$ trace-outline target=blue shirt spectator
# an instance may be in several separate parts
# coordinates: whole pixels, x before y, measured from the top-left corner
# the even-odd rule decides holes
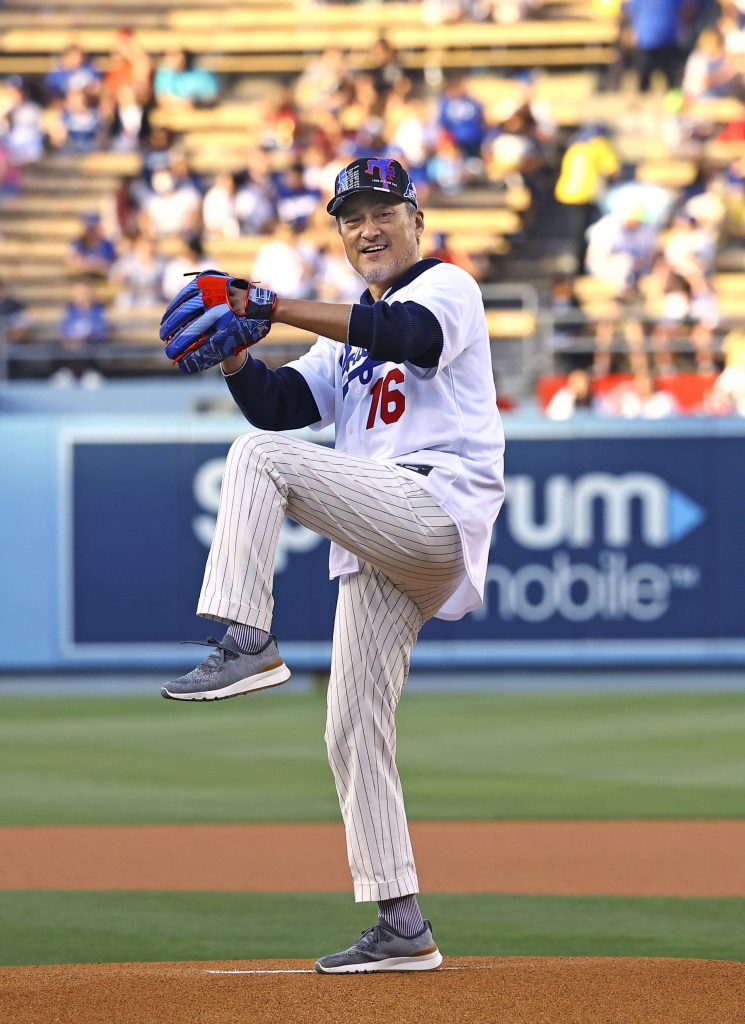
[[[68,304],[59,327],[59,336],[64,348],[73,351],[88,343],[106,342],[109,332],[104,305],[94,299],[92,288],[89,282],[82,280],[74,284],[72,302]]]
[[[85,54],[81,47],[77,45],[71,45],[64,50],[59,64],[48,73],[45,79],[45,84],[54,97],[64,98],[72,90],[83,90],[89,92],[97,92],[101,81],[101,74],[95,68]]]
[[[303,179],[303,165],[294,165],[283,174],[277,183],[276,194],[276,207],[279,220],[298,230],[303,230],[316,210],[322,197],[320,192],[305,185]]]
[[[96,214],[88,214],[83,217],[83,232],[71,242],[67,252],[66,267],[68,273],[76,275],[87,275],[106,276],[116,258],[116,252],[113,243],[103,235],[100,222],[100,217]]]
[[[686,0],[626,0],[626,10],[635,34],[637,48],[644,50],[653,50],[678,45],[681,28],[681,16]]]
[[[485,137],[485,125],[483,109],[480,103],[473,97],[468,94],[463,78],[457,78],[450,81],[439,105],[438,124],[455,142],[466,156],[478,156]]]

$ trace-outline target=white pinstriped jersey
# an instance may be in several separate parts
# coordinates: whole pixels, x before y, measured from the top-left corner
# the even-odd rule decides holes
[[[289,364],[303,375],[310,388],[321,415],[316,429],[335,423],[337,450],[378,462],[432,466],[432,473],[415,477],[456,523],[461,540],[467,577],[436,614],[438,618],[457,619],[481,604],[492,528],[504,496],[503,471],[504,435],[496,403],[486,323],[480,289],[469,273],[441,262],[383,296],[383,301],[420,303],[435,315],[443,332],[443,348],[437,368],[423,369],[408,363],[376,362],[368,357],[367,351],[320,337],[308,353]],[[358,571],[357,557],[333,543],[330,555],[330,578]]]

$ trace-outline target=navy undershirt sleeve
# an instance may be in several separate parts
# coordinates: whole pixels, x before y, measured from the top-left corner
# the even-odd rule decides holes
[[[349,344],[366,349],[372,359],[383,362],[403,363],[408,362],[420,367],[429,368],[437,366],[443,347],[443,335],[440,323],[432,312],[417,302],[410,301],[389,303],[379,301],[369,305],[355,304],[352,308],[349,327]]]
[[[310,388],[302,374],[290,366],[271,370],[262,362],[254,359],[247,353],[247,358],[241,370],[225,378],[232,396],[240,410],[247,420],[259,429],[272,430],[296,429],[316,423],[322,418]]]

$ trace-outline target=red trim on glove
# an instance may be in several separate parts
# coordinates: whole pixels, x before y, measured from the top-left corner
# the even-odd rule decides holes
[[[196,282],[202,294],[203,304],[205,308],[211,308],[218,305],[229,303],[228,296],[228,286],[229,278],[221,277],[215,277],[208,275],[202,275]]]

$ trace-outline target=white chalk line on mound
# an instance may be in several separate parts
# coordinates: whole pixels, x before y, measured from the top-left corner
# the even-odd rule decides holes
[[[205,973],[216,975],[230,975],[285,974],[315,974],[316,972],[311,969],[207,969]],[[437,973],[444,971],[487,971],[495,969],[489,966],[453,966],[439,968]]]

